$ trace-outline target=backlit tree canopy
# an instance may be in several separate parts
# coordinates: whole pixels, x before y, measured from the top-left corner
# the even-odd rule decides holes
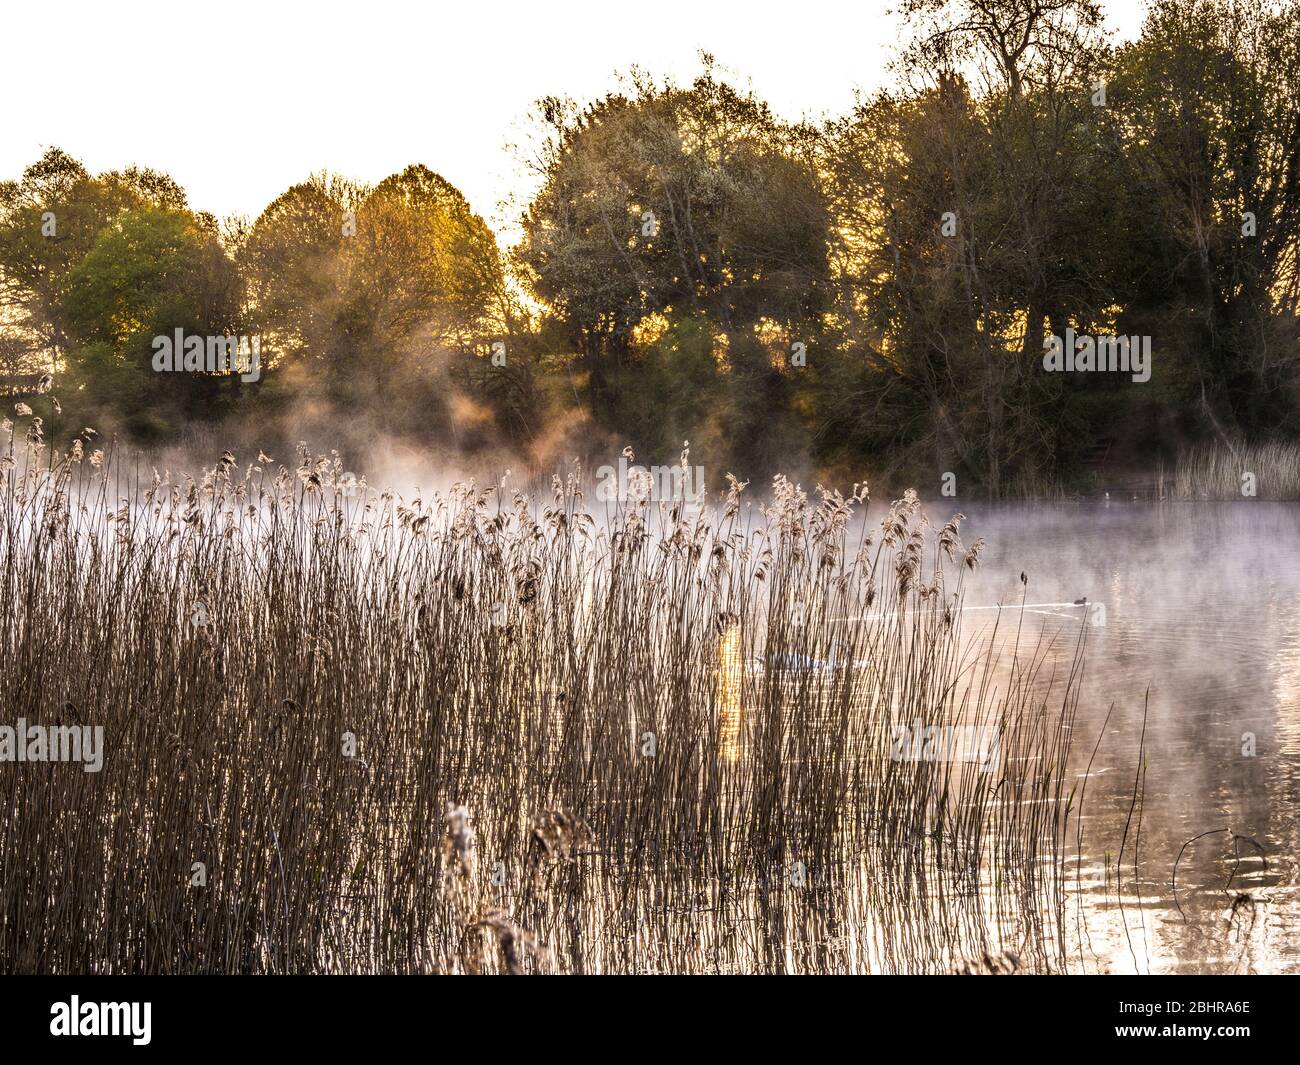
[[[1107,39],[1103,8],[1090,0],[905,0],[907,30],[890,83],[843,115],[793,121],[720,73],[710,58],[690,85],[627,74],[618,92],[585,104],[549,96],[536,106],[537,151],[506,248],[456,188],[418,164],[370,186],[322,172],[284,191],[255,219],[217,221],[195,210],[172,179],[143,167],[96,175],[56,148],[0,189],[0,373],[17,396],[36,371],[54,370],[66,402],[132,435],[164,441],[204,421],[290,435],[302,424],[367,442],[379,433],[403,446],[476,452],[505,447],[540,465],[572,452],[603,463],[628,444],[647,462],[674,461],[688,438],[696,461],[751,478],[794,467],[847,482],[864,476],[925,485],[950,470],[995,496],[1085,481],[1099,452],[1147,468],[1202,440],[1224,447],[1300,437],[1300,9],[1295,0],[1153,0],[1141,35],[1123,44]],[[159,379],[147,360],[151,336],[174,329],[261,337],[266,373],[255,389],[222,377]],[[1149,378],[1044,369],[1044,350],[1065,334],[1146,339],[1153,353]]]

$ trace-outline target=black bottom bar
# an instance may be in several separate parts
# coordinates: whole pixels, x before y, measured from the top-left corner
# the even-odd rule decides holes
[[[13,977],[3,980],[5,1050],[70,1051],[85,1059],[102,1053],[203,1052],[275,1048],[328,1051],[332,1057],[352,1051],[401,1050],[415,1041],[426,1044],[479,1042],[484,1053],[509,1055],[515,1042],[581,1042],[619,1054],[631,1044],[654,1054],[655,1030],[664,1038],[663,1053],[672,1054],[688,1028],[737,1051],[751,1043],[770,1052],[786,1040],[812,1051],[821,1040],[896,1038],[904,1035],[928,1056],[939,1049],[969,1050],[1015,1044],[1081,1050],[1143,1044],[1203,1044],[1217,1055],[1281,1041],[1294,1031],[1294,985],[1275,979],[1219,977],[1093,977],[978,979],[951,977],[887,977],[847,980],[830,990],[823,979],[748,981],[742,986],[684,989],[679,982],[643,978],[570,981],[455,981],[407,977]]]

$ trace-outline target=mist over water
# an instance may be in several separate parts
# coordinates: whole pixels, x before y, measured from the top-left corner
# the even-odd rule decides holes
[[[71,493],[73,537],[66,548],[83,561],[105,555],[130,560],[129,542],[193,561],[228,540],[256,580],[212,589],[226,627],[201,637],[166,629],[193,675],[218,693],[229,728],[258,715],[262,699],[234,689],[217,665],[250,646],[220,638],[270,617],[293,642],[334,646],[336,636],[314,613],[294,614],[322,596],[386,657],[383,676],[400,677],[416,698],[335,693],[302,704],[307,731],[324,714],[364,707],[397,728],[421,757],[389,766],[404,786],[431,796],[375,859],[387,869],[407,832],[442,810],[447,765],[425,752],[424,729],[460,728],[463,740],[484,745],[468,762],[505,787],[473,804],[486,854],[491,833],[556,800],[556,809],[579,809],[608,834],[579,867],[593,945],[568,965],[628,969],[944,972],[1007,950],[1030,972],[1293,972],[1300,968],[1294,802],[1300,760],[1300,574],[1288,561],[1300,545],[1292,506],[1248,500],[1237,504],[931,502],[845,508],[842,540],[820,535],[842,501],[784,483],[746,491],[729,518],[717,504],[600,502],[588,465],[557,465],[569,473],[556,488],[526,465],[477,475],[473,494],[452,487],[472,473],[405,455],[403,462],[375,449],[357,469],[359,489],[342,472],[350,463],[278,449],[270,463],[244,447],[206,470],[196,451],[170,455],[170,490],[141,495],[110,523],[95,517],[147,492],[153,457],[122,456],[117,466],[82,470]],[[843,835],[810,824],[798,835],[776,820],[722,866],[675,871],[681,898],[645,953],[621,957],[619,922],[657,912],[653,894],[618,914],[611,885],[627,873],[606,859],[609,842],[657,809],[718,818],[728,848],[752,830],[756,812],[834,817]],[[529,661],[512,628],[497,628],[493,596],[446,560],[503,550],[582,559],[577,569],[598,577],[571,600],[581,637],[548,628],[549,611],[509,616],[519,633],[543,635]],[[984,724],[1002,735],[1001,762],[981,790],[976,766],[899,765],[889,752],[890,728],[930,715],[924,724]],[[923,573],[911,593],[887,589],[901,579],[911,546],[869,564],[882,597],[809,597],[835,560],[873,557],[863,539],[916,546],[938,562],[945,537],[959,532],[945,583]],[[665,713],[665,694],[680,682],[684,717],[660,719],[657,759],[668,760],[706,739],[702,763],[674,763],[666,779],[710,781],[710,792],[639,791],[657,780],[631,740]],[[680,588],[685,603],[706,587],[700,561],[733,558],[731,599],[711,599],[687,632],[666,621],[668,588]],[[550,769],[536,775],[508,753],[521,741],[581,765],[574,791],[551,800]],[[661,635],[601,659],[605,611],[641,601],[648,613],[618,629],[639,640],[648,618]],[[35,557],[35,518],[58,492],[15,507],[6,542],[14,563]],[[648,537],[644,582],[613,585],[629,530],[642,525]],[[706,959],[693,945],[755,922],[766,928],[761,944],[739,945]],[[757,578],[740,555],[774,527],[772,577]],[[209,577],[174,589],[165,608],[185,616]],[[143,717],[126,701],[115,711],[120,728],[155,728],[155,711]],[[267,655],[276,697],[296,656]],[[532,917],[559,957],[560,927],[540,910]],[[567,531],[591,515],[579,556],[566,556]],[[603,754],[588,760],[573,728],[593,729]],[[684,582],[665,577],[658,560],[679,552]],[[683,824],[671,821],[669,838],[680,848],[699,843]],[[962,650],[961,674],[925,661]],[[305,589],[259,600],[263,580]],[[140,645],[149,676],[161,671],[155,643]],[[470,661],[436,688],[442,661]],[[178,727],[208,730],[211,717],[178,717]],[[800,876],[767,894],[793,860]],[[970,810],[995,827],[989,835],[963,819]],[[911,827],[893,831],[889,820],[911,811]],[[526,536],[519,530],[542,521],[551,532]],[[538,789],[513,813],[525,783]],[[957,526],[942,526],[956,509],[966,513]],[[302,769],[305,749],[282,764]]]
[[[1002,603],[998,640],[1014,641],[1024,595],[1022,643],[1042,633],[1055,639],[1054,656],[1063,670],[1081,630],[1086,634],[1085,667],[1072,755],[1082,770],[1100,737],[1086,796],[1081,862],[1068,874],[1086,916],[1076,956],[1089,969],[1118,972],[1294,972],[1300,969],[1300,913],[1296,859],[1300,830],[1294,801],[1300,789],[1300,571],[1294,563],[1300,537],[1293,506],[1245,501],[1201,504],[967,505],[963,537],[987,540],[980,570],[967,587],[968,627],[990,626],[998,613],[978,609]],[[1114,844],[1130,824],[1117,901]],[[1146,704],[1144,776],[1131,814]],[[1104,606],[1105,624],[1093,625],[1095,606]]]
[[[180,975],[1210,975],[1205,979],[871,985],[872,1014],[928,1051],[976,1044],[1250,1040],[1292,1027],[1280,985],[1225,978],[1300,971],[1300,0],[913,0],[788,8],[778,35],[747,5],[559,6],[507,13],[374,3],[340,36],[300,11],[239,10],[238,0],[193,19],[154,3],[123,17],[50,19],[46,4],[8,51],[13,141],[0,188],[0,975],[99,976],[99,993],[50,1004],[42,987],[8,996],[6,1037],[137,1037],[184,1046],[270,1030],[294,1045],[373,1050],[410,1015],[391,980],[373,997],[313,988],[315,1011],[347,1022],[303,1024],[254,984],[193,996],[153,977]],[[232,41],[238,79],[171,76],[166,91],[120,73],[125,59],[168,72],[208,40]],[[402,62],[407,40],[436,62]]]
[[[1047,649],[1043,683],[1060,683],[1069,672],[1080,637],[1085,640],[1082,692],[1073,734],[1072,777],[1087,785],[1078,847],[1067,858],[1071,910],[1066,914],[1074,967],[1093,972],[1300,972],[1300,820],[1293,802],[1300,789],[1300,570],[1289,561],[1300,548],[1293,507],[1284,503],[961,503],[946,499],[927,502],[926,513],[935,525],[961,509],[963,542],[986,541],[979,569],[965,586],[963,628],[974,646],[992,639],[1006,661],[1014,650]],[[427,499],[466,479],[545,497],[551,473],[580,470],[598,526],[604,507],[596,501],[590,461],[536,469],[524,455],[471,468],[445,465],[412,450],[377,446],[354,464],[371,487]],[[165,455],[175,470],[198,470],[206,457],[189,448]],[[876,526],[886,507],[876,501],[865,514],[868,527]],[[747,510],[768,495],[750,488]],[[269,469],[295,462],[287,451]],[[662,508],[651,505],[652,528]]]

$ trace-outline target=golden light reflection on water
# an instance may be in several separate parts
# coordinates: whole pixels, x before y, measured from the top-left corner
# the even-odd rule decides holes
[[[741,630],[739,624],[732,623],[723,633],[719,641],[718,658],[718,694],[720,749],[729,760],[735,758],[739,752],[739,744],[743,713],[743,663],[741,645]]]

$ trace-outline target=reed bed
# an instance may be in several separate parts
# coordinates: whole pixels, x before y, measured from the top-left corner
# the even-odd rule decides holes
[[[1163,499],[1208,500],[1226,501],[1253,498],[1294,501],[1300,499],[1300,445],[1282,442],[1267,442],[1258,444],[1204,445],[1185,451],[1168,470],[1162,465],[1157,478],[1157,494]]]
[[[239,464],[229,452],[194,480],[99,453],[89,433],[52,454],[35,419],[14,432],[2,470],[0,720],[102,725],[107,749],[100,773],[61,763],[0,765],[0,970],[54,973],[964,971],[1034,971],[1066,968],[1065,851],[1078,815],[1067,769],[1082,644],[1068,676],[1045,675],[1042,639],[992,641],[963,633],[962,587],[983,546],[960,543],[960,516],[934,527],[910,493],[868,524],[866,489],[808,494],[780,477],[761,503],[734,479],[718,504],[701,509],[635,498],[593,506],[576,467],[536,499],[500,483],[408,498],[355,481],[333,455]],[[996,765],[894,757],[898,727],[964,724],[997,730]]]

